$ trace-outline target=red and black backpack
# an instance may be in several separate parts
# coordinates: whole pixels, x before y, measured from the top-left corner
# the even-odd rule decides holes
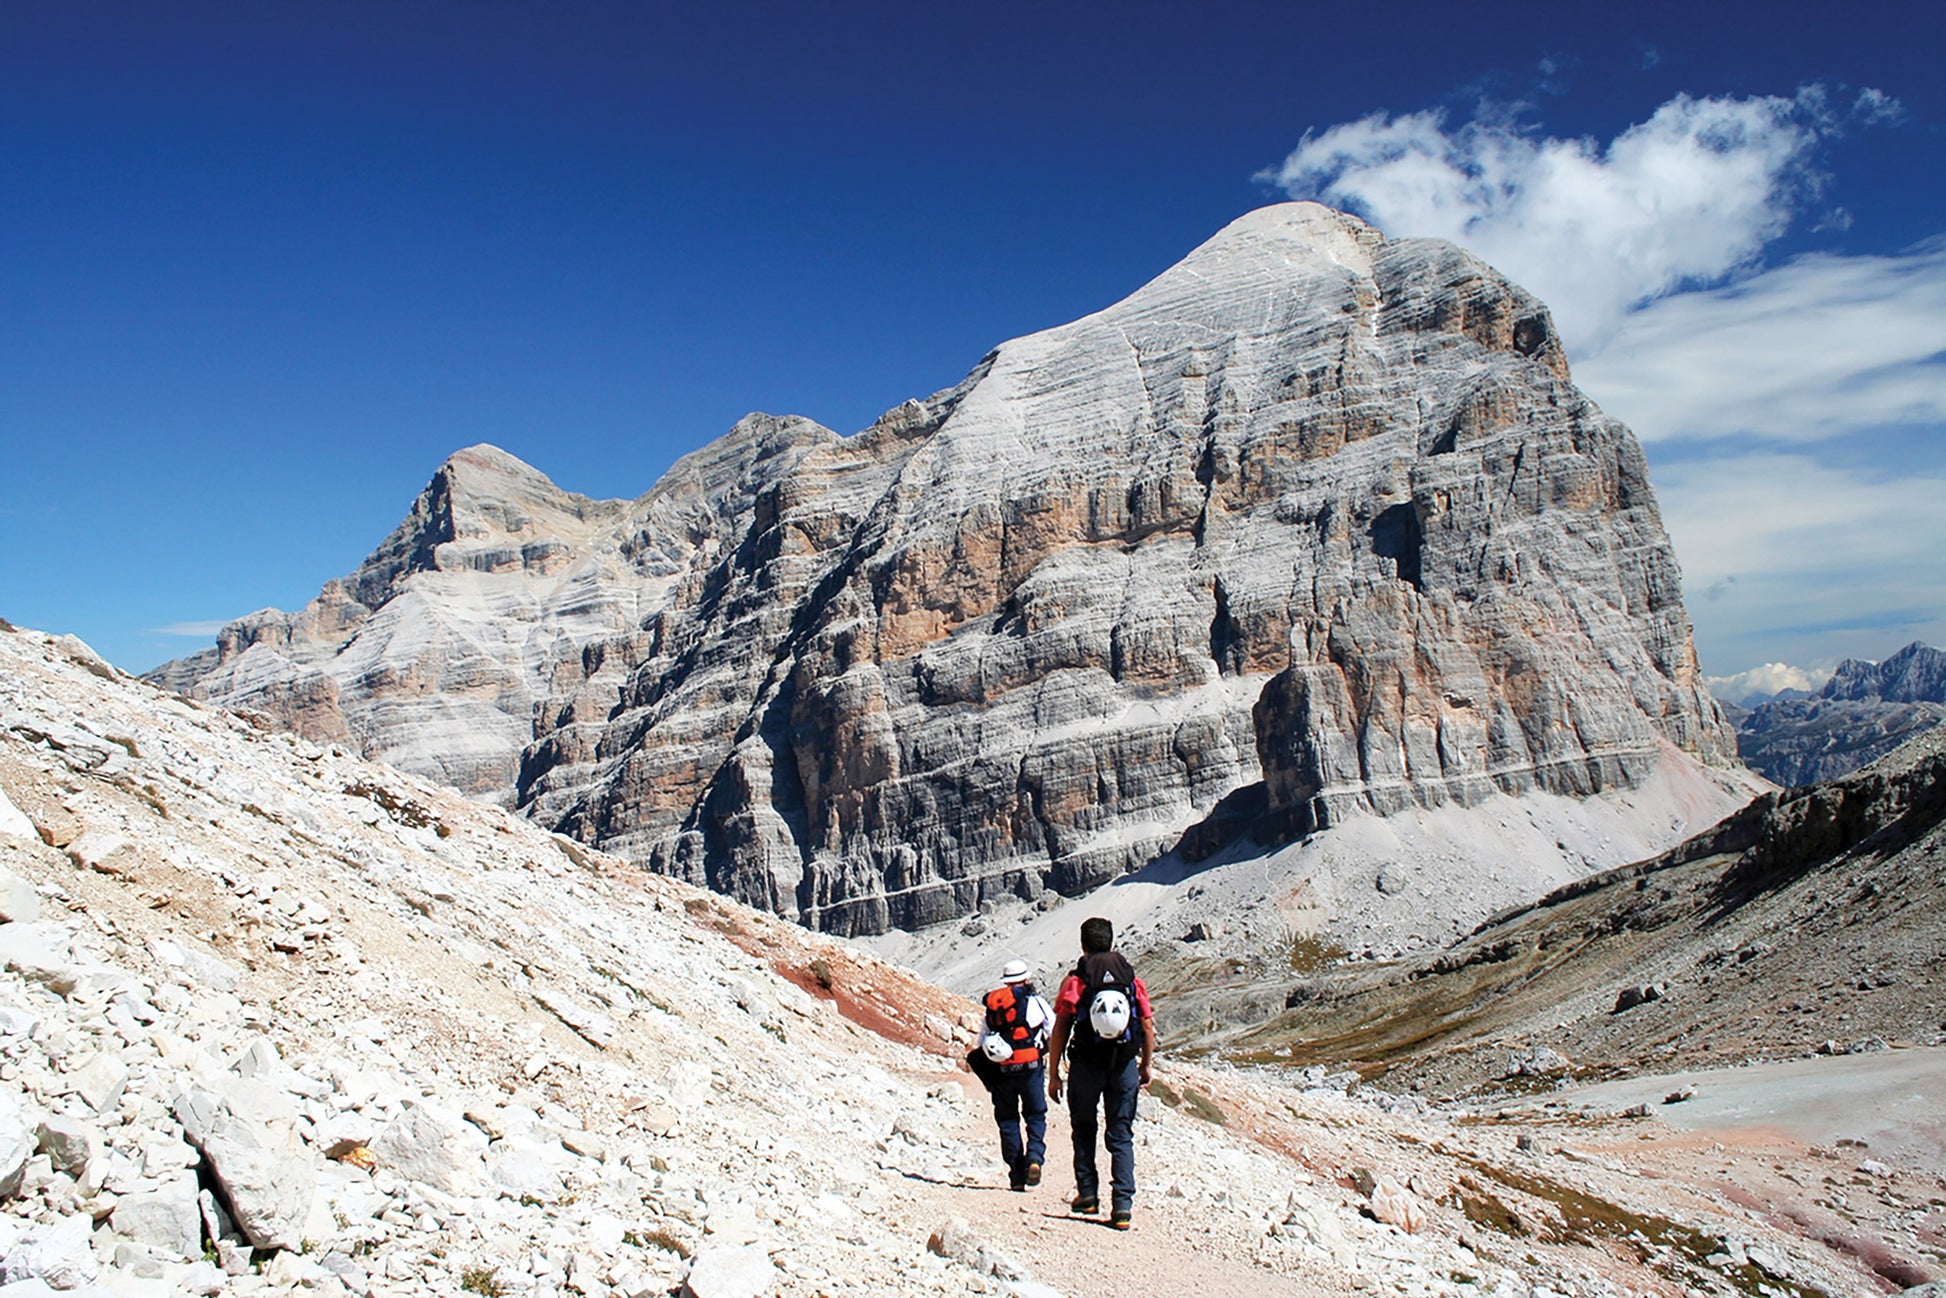
[[[1014,1071],[1034,1067],[1042,1058],[1041,1042],[1045,1024],[1029,1023],[1029,1006],[1036,996],[1030,983],[1006,984],[988,993],[984,999],[986,1029],[1014,1048],[1010,1057],[997,1065],[1004,1071]]]

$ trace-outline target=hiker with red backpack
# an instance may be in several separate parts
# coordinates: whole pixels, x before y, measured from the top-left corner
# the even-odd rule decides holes
[[[1004,1162],[1008,1165],[1011,1190],[1022,1191],[1040,1182],[1045,1152],[1045,1131],[1047,1103],[1045,1053],[1054,1013],[1034,988],[1026,963],[1013,959],[1002,968],[1002,985],[984,996],[985,1027],[967,1062],[991,1094]]]
[[[1151,1082],[1155,1037],[1147,990],[1127,960],[1113,949],[1113,924],[1106,918],[1085,919],[1080,929],[1083,956],[1061,986],[1055,1002],[1055,1021],[1050,1045],[1049,1094],[1057,1103],[1063,1095],[1062,1056],[1065,1051],[1070,1068],[1069,1105],[1077,1193],[1070,1206],[1077,1215],[1099,1211],[1099,1180],[1096,1158],[1097,1108],[1106,1116],[1104,1140],[1110,1156],[1111,1226],[1125,1231],[1132,1225],[1132,1203],[1135,1192],[1133,1127],[1141,1087]]]

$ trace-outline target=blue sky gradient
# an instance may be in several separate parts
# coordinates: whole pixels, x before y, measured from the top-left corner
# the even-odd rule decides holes
[[[1881,121],[1846,114],[1798,160],[1781,230],[1698,290],[1827,257],[1840,271],[1869,264],[1921,323],[1932,316],[1916,247],[1946,232],[1946,18],[1900,5],[1807,6],[1787,22],[1776,5],[1390,5],[1332,12],[1293,4],[810,5],[61,3],[15,0],[0,13],[0,617],[82,638],[137,671],[208,642],[156,630],[219,621],[267,605],[294,608],[361,560],[452,450],[495,442],[577,492],[628,497],[751,409],[801,413],[848,433],[899,401],[952,384],[994,343],[1077,317],[1124,296],[1240,213],[1286,195],[1267,177],[1306,139],[1377,114],[1506,121],[1517,136],[1606,144],[1680,95],[1734,102],[1820,85],[1847,107],[1867,87],[1897,103]],[[1939,570],[1879,587],[1833,565],[1827,531],[1922,505],[1946,458],[1933,408],[1874,427],[1724,429],[1696,412],[1708,393],[1633,415],[1593,380],[1655,389],[1670,347],[1701,319],[1721,338],[1742,307],[1678,292],[1627,317],[1620,343],[1576,368],[1593,395],[1644,434],[1686,571],[1706,670],[1731,674],[1774,659],[1805,665],[1946,637]],[[1682,524],[1802,483],[1854,510],[1768,533],[1763,553]],[[1772,301],[1824,301],[1808,273],[1776,281]],[[1925,359],[1901,361],[1930,393]]]

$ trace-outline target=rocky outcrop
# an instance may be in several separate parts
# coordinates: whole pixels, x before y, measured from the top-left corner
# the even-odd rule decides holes
[[[1387,239],[1355,219],[1309,204],[1283,204],[1243,217],[1129,299],[1078,322],[1001,345],[960,384],[846,439],[805,421],[752,416],[630,505],[558,500],[510,465],[496,471],[526,486],[525,528],[486,508],[463,452],[386,546],[294,620],[239,623],[212,660],[166,668],[158,679],[213,699],[271,710],[403,765],[511,799],[541,824],[814,926],[859,934],[955,918],[995,895],[1084,890],[1176,848],[1205,855],[1239,836],[1299,836],[1355,812],[1478,802],[1493,790],[1583,794],[1634,787],[1670,752],[1727,763],[1733,741],[1698,677],[1676,568],[1635,439],[1576,390],[1545,307],[1474,258],[1442,242]],[[564,623],[555,586],[572,577],[597,609]],[[525,600],[519,653],[504,615],[512,591]],[[524,540],[561,536],[535,576]]]
[[[1587,1071],[1656,1073],[1727,1059],[1787,1058],[1870,1048],[1874,1037],[1922,1047],[1946,1045],[1936,994],[1946,928],[1946,879],[1937,866],[1946,848],[1946,725],[1912,739],[1870,766],[1818,786],[1769,792],[1721,823],[1654,858],[1590,876],[1490,922],[1445,949],[1381,966],[1349,964],[1318,971],[1292,987],[1287,970],[1273,975],[1287,990],[1283,1008],[1246,1027],[1152,980],[1169,1005],[1162,1031],[1206,1047],[1220,1043],[1254,1057],[1385,1065],[1387,1080],[1441,1091],[1574,1066]]]
[[[477,795],[503,798],[512,786],[520,750],[532,738],[532,716],[562,658],[576,657],[586,642],[633,626],[645,591],[641,574],[619,554],[622,505],[565,493],[535,470],[495,447],[477,446],[458,452],[438,471],[404,520],[352,575],[332,581],[298,614],[263,610],[225,626],[214,649],[159,667],[148,677],[157,684],[235,709],[265,713],[314,742],[345,742],[363,753]]]
[[[1782,786],[1797,787],[1837,779],[1891,752],[1909,739],[1946,721],[1946,653],[1915,641],[1882,662],[1845,660],[1818,694],[1809,698],[1780,699],[1758,705],[1737,723],[1741,757],[1752,768]]]

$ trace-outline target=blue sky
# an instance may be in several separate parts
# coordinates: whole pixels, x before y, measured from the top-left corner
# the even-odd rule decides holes
[[[422,4],[8,3],[0,20],[0,616],[82,637],[131,670],[202,647],[209,635],[167,635],[271,605],[293,609],[362,559],[453,449],[490,440],[587,494],[629,497],[750,409],[801,413],[850,432],[901,400],[952,384],[994,343],[1085,314],[1125,295],[1246,209],[1293,194],[1354,207],[1392,234],[1442,234],[1473,246],[1555,306],[1584,387],[1646,440],[1709,673],[1885,655],[1915,637],[1946,644],[1946,77],[1946,22],[1936,6],[1398,4],[1330,11],[1300,4]]]

